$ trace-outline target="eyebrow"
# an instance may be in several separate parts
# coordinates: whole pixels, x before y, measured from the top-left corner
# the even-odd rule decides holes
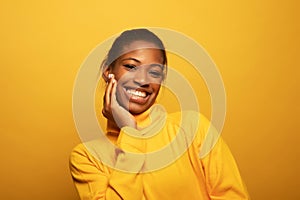
[[[149,65],[152,67],[157,67],[155,66],[162,68],[160,69],[164,70],[164,65],[158,63],[154,63]]]
[[[135,58],[129,57],[131,58],[124,58],[120,61],[132,60],[139,63],[143,63],[142,62]],[[153,67],[158,66],[162,68],[164,67],[164,65],[159,63],[158,63],[153,63],[149,65]]]
[[[125,58],[120,61],[132,60],[136,62],[140,63],[142,62],[134,58],[130,57],[131,58]]]

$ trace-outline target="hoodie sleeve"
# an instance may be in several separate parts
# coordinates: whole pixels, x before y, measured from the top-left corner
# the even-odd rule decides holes
[[[227,145],[217,131],[211,124],[207,119],[201,116],[201,127],[206,137],[202,137],[200,142],[198,144],[202,143],[201,148],[199,144],[200,153],[200,160],[202,164],[205,175],[206,180],[206,184],[209,196],[213,200],[236,200],[248,200],[249,196],[240,174],[238,167],[234,158],[230,150]],[[207,152],[205,155],[201,154],[201,150]],[[208,152],[207,148],[211,149]]]
[[[121,129],[117,142],[117,147],[115,156],[116,158],[115,165],[112,169],[106,166],[91,155],[85,146],[81,144],[74,148],[70,157],[70,168],[71,174],[80,197],[83,200],[118,200],[122,199],[139,200],[143,199],[143,192],[141,175],[138,172],[142,169],[145,158],[143,154],[143,142],[139,141],[139,139],[129,135],[125,132],[133,130]]]

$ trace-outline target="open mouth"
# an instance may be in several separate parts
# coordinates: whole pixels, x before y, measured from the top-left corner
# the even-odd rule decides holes
[[[142,104],[146,103],[146,101],[147,101],[150,94],[150,93],[143,90],[139,90],[130,88],[125,88],[125,91],[129,98],[129,101],[132,102]]]
[[[147,96],[147,93],[143,91],[140,91],[132,89],[126,89],[126,92],[131,95],[133,95],[139,97],[143,97],[143,98]]]

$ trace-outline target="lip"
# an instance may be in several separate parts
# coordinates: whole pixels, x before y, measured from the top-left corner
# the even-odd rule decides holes
[[[139,88],[123,87],[123,89],[126,95],[129,100],[129,102],[140,104],[142,105],[146,103],[150,97],[151,93],[145,90]],[[141,97],[134,95],[128,93],[127,91],[128,89],[133,90],[139,91],[141,92],[145,92],[146,94],[146,96],[145,97]]]

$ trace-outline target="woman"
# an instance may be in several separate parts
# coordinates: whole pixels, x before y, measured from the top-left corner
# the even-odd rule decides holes
[[[232,155],[223,140],[219,138],[210,153],[203,158],[199,159],[199,152],[210,126],[208,120],[198,113],[189,111],[180,113],[166,114],[155,103],[161,87],[167,73],[167,60],[165,48],[161,40],[154,34],[146,29],[134,29],[122,33],[114,42],[102,66],[103,78],[107,83],[104,98],[102,113],[107,119],[107,137],[118,147],[112,155],[105,155],[102,151],[98,157],[87,149],[85,145],[81,144],[74,148],[70,160],[70,168],[73,179],[81,199],[106,199],[110,200],[119,199],[131,200],[154,199],[185,199],[191,200],[222,199],[248,199],[247,193]],[[113,165],[107,165],[105,160],[111,158]],[[93,143],[101,147],[101,142]]]

